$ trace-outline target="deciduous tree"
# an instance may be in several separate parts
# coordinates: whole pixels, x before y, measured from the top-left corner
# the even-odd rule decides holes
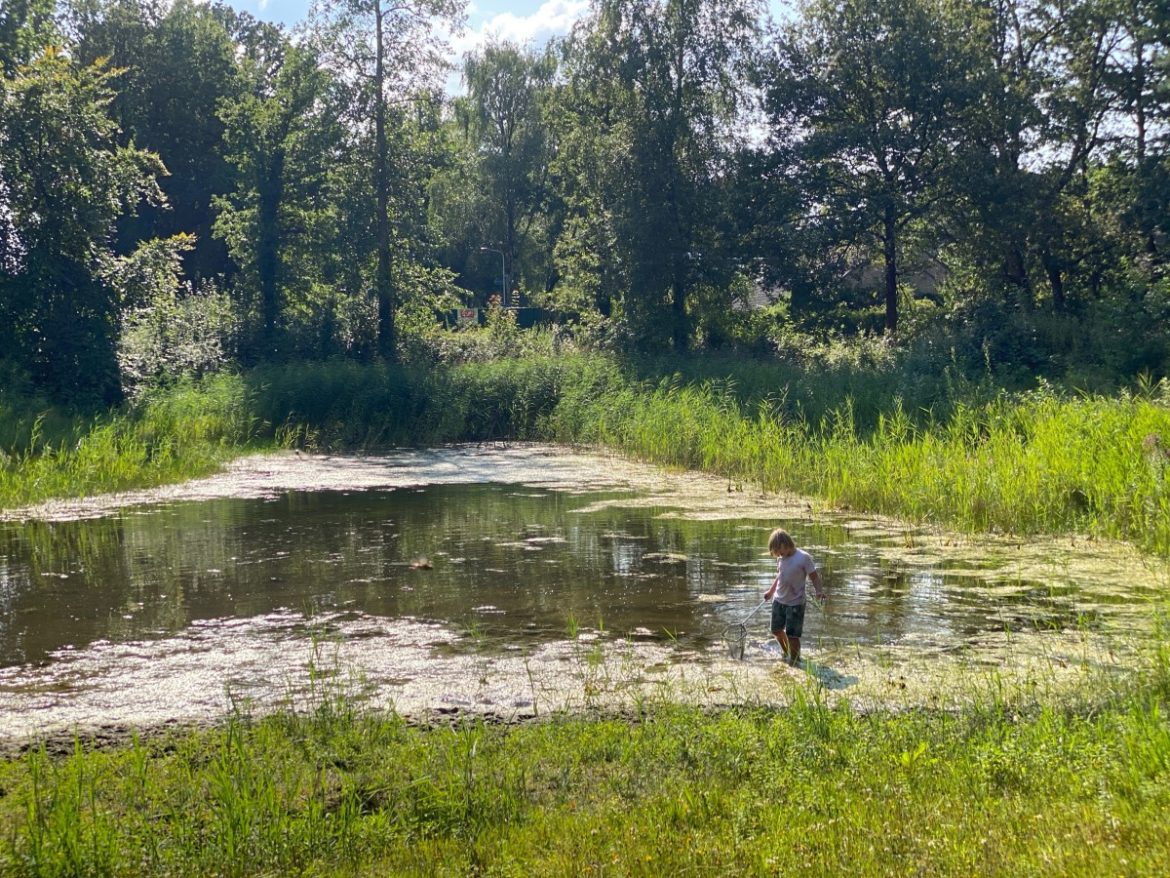
[[[677,351],[688,350],[692,329],[688,298],[696,285],[706,283],[725,288],[731,266],[724,225],[729,162],[735,143],[741,138],[747,65],[752,53],[760,9],[753,0],[598,0],[593,18],[576,32],[567,52],[568,87],[561,117],[567,128],[561,138],[562,172],[571,209],[565,226],[575,245],[561,247],[562,254],[604,261],[616,257],[623,316],[643,341],[651,344],[669,340]],[[565,265],[563,274],[580,274],[580,265]]]
[[[286,311],[291,304],[300,311],[309,306],[315,282],[323,276],[318,265],[328,259],[330,216],[336,208],[327,184],[329,163],[338,159],[340,134],[329,89],[329,78],[310,50],[291,43],[277,31],[250,40],[241,62],[242,96],[222,102],[218,111],[225,127],[226,154],[237,172],[234,192],[216,201],[220,212],[214,230],[224,238],[243,273],[237,285],[258,295],[260,318],[259,349],[250,353],[272,358],[281,346],[281,330],[291,316]]]
[[[529,52],[509,43],[493,43],[465,59],[464,76],[468,96],[457,103],[457,115],[471,146],[476,173],[477,201],[486,215],[480,226],[485,234],[481,242],[499,243],[506,258],[505,274],[519,283],[525,273],[521,257],[531,243],[534,227],[549,203],[549,165],[553,155],[551,132],[544,119],[545,104],[550,93],[556,65],[554,55]]]
[[[788,28],[775,43],[770,73],[765,74],[766,104],[775,138],[796,145],[801,184],[811,190],[810,209],[827,215],[851,236],[875,243],[884,265],[885,330],[890,334],[897,330],[899,265],[906,228],[926,215],[945,194],[960,132],[959,121],[973,97],[967,86],[969,60],[961,34],[962,25],[946,0],[891,0],[879,4],[868,0],[815,0],[804,8],[805,18]]]
[[[157,204],[163,200],[155,178],[163,169],[154,153],[116,144],[116,124],[108,112],[118,71],[100,62],[81,66],[52,46],[11,76],[0,79],[0,225],[0,331],[6,338],[8,351],[47,390],[59,398],[115,400],[121,397],[115,353],[120,307],[119,290],[107,275],[114,255],[109,246],[115,220],[144,201]]]
[[[394,106],[414,100],[433,100],[438,74],[444,66],[437,23],[459,24],[464,6],[463,0],[320,0],[315,8],[315,39],[324,56],[344,80],[352,84],[351,115],[355,124],[372,128],[371,180],[376,264],[373,283],[378,315],[378,351],[387,360],[397,359],[396,311],[400,303],[394,282],[394,217],[392,213],[393,164],[387,127],[393,123]]]

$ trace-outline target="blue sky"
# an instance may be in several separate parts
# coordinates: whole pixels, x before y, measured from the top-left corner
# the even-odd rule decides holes
[[[448,93],[459,94],[464,89],[458,71],[463,55],[481,46],[490,35],[522,45],[543,45],[553,36],[566,34],[574,22],[586,14],[589,7],[589,0],[472,0],[468,3],[466,29],[451,38],[451,59],[456,65],[445,81]],[[282,23],[291,27],[304,20],[313,0],[225,0],[231,5],[265,20]]]
[[[575,21],[588,11],[589,0],[471,0],[467,7],[467,23],[463,32],[452,37],[450,59],[455,64],[445,81],[448,94],[463,93],[463,85],[458,71],[464,54],[483,44],[490,34],[516,43],[542,45],[553,36],[566,33]],[[307,17],[312,0],[223,0],[230,5],[266,21],[285,24],[291,29]]]
[[[589,12],[589,0],[470,0],[467,9],[467,24],[464,32],[452,38],[451,60],[458,63],[466,53],[479,47],[491,36],[520,44],[544,45],[550,37],[566,34],[573,23]],[[223,0],[230,5],[266,21],[282,23],[291,28],[306,19],[312,0]],[[773,17],[778,17],[781,9],[794,7],[796,0],[764,0]],[[450,93],[460,93],[462,88],[458,72],[448,76],[447,88]]]
[[[503,32],[504,37],[514,38],[523,35],[533,39],[564,32],[570,24],[588,8],[588,0],[474,0],[468,7],[468,31],[482,33],[488,28]],[[228,4],[264,20],[294,25],[306,17],[312,0],[225,0]]]
[[[455,40],[458,54],[482,43],[489,33],[515,42],[543,44],[549,37],[566,33],[572,23],[588,11],[589,0],[471,0],[468,7],[468,30]],[[225,0],[234,7],[250,13],[264,20],[283,23],[292,26],[304,20],[312,0]],[[794,0],[767,0],[767,5],[774,15],[784,6],[791,6]]]

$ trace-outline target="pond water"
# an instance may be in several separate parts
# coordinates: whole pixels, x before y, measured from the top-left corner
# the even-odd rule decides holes
[[[555,667],[569,665],[579,693],[592,665],[579,652],[581,642],[622,644],[627,678],[646,680],[648,667],[665,676],[701,666],[710,674],[775,674],[778,662],[766,631],[766,608],[753,618],[748,661],[729,668],[720,634],[755,609],[775,570],[764,548],[771,527],[786,526],[821,566],[831,600],[808,611],[805,654],[836,667],[900,653],[903,658],[959,654],[998,665],[1005,640],[1083,656],[1087,640],[1109,637],[1124,643],[1142,630],[1164,590],[1162,576],[1122,547],[1032,546],[960,540],[928,530],[822,512],[795,498],[767,497],[697,474],[674,474],[616,459],[536,446],[468,446],[363,459],[285,456],[244,460],[221,477],[163,490],[29,510],[0,525],[0,700],[0,734],[25,734],[56,725],[149,722],[213,715],[241,693],[263,701],[304,686],[304,670],[326,643],[331,660],[361,669],[366,687],[409,709],[445,704],[523,710],[553,699]],[[843,689],[863,676],[854,668],[830,675]]]

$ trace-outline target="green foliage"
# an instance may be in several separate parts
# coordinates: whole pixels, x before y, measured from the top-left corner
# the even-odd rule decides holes
[[[905,0],[883,3],[852,0],[844,3],[812,3],[778,43],[772,64],[764,76],[767,87],[766,106],[779,142],[794,143],[792,163],[806,197],[791,207],[808,215],[791,217],[791,222],[812,227],[804,233],[832,246],[855,245],[867,254],[878,254],[886,273],[882,285],[887,333],[897,330],[900,262],[906,256],[907,226],[931,211],[959,170],[954,164],[961,135],[959,123],[975,95],[969,87],[971,61],[960,23],[948,2]],[[806,211],[809,203],[819,206],[815,212]]]
[[[558,402],[562,386],[575,370],[575,358],[500,360],[424,370],[409,366],[364,365],[343,361],[255,370],[246,377],[253,389],[257,417],[277,429],[277,434],[314,448],[372,449],[392,445],[420,445],[462,440],[539,438],[544,422]]]
[[[790,350],[788,362],[706,358],[632,361],[574,353],[553,335],[515,333],[503,312],[495,326],[466,336],[476,345],[447,351],[449,362],[415,366],[362,365],[347,360],[266,368],[202,385],[182,384],[173,392],[193,405],[208,388],[238,387],[232,401],[208,404],[218,428],[199,427],[188,462],[166,432],[187,430],[180,418],[142,438],[143,425],[156,420],[171,392],[150,395],[144,407],[64,437],[31,440],[29,408],[14,434],[29,444],[14,446],[4,473],[8,504],[90,491],[181,477],[187,463],[200,472],[217,455],[253,437],[323,449],[364,449],[465,440],[540,439],[607,446],[660,464],[706,470],[771,489],[795,491],[827,502],[975,531],[1086,533],[1128,540],[1158,554],[1170,554],[1170,494],[1166,474],[1170,429],[1170,402],[1165,383],[1147,377],[1136,392],[1112,397],[1062,394],[1048,385],[1011,395],[930,359],[927,352],[902,358],[884,342]],[[483,352],[516,347],[515,337],[546,351],[523,358],[482,359]],[[121,475],[103,479],[100,464],[82,463],[91,436]],[[154,467],[161,447],[170,448],[167,466]]]
[[[449,115],[433,90],[439,41],[430,16],[459,17],[456,2],[326,4],[304,43],[225,8],[122,0],[77,0],[68,9],[68,50],[43,49],[54,32],[44,3],[7,4],[0,20],[4,65],[0,137],[0,346],[15,387],[3,401],[7,446],[27,465],[48,446],[61,464],[98,403],[220,369],[237,353],[242,364],[344,355],[353,359],[263,372],[252,389],[268,434],[334,447],[516,436],[598,440],[661,459],[745,474],[847,503],[981,527],[1027,530],[1096,528],[1162,547],[1159,490],[1139,466],[1127,422],[1162,441],[1157,388],[1170,369],[1162,181],[1166,178],[1166,15],[1157,3],[907,0],[892,4],[812,4],[792,26],[761,39],[758,5],[659,0],[606,0],[550,55],[495,45],[468,60],[469,96]],[[439,332],[438,313],[467,297],[455,283],[493,276],[475,238],[497,221],[533,292],[566,316],[563,328],[524,333],[498,308],[483,331]],[[751,70],[773,116],[769,140],[748,139],[744,102]],[[887,323],[900,319],[897,343],[869,339],[884,319],[868,265],[881,238]],[[905,272],[914,253],[935,262],[943,281],[917,296]],[[721,356],[653,361],[647,351],[699,342]],[[163,210],[158,157],[139,146],[155,147],[168,163],[175,210]],[[210,253],[206,233],[212,212],[235,261]],[[1092,491],[1094,441],[1118,452]],[[779,304],[751,311],[759,273]],[[998,457],[954,424],[973,416]],[[670,449],[650,433],[668,422],[686,439]],[[1078,400],[1045,388],[1045,381],[1099,395]],[[1148,399],[1105,397],[1141,381]],[[328,406],[312,398],[316,381],[337,389]],[[379,354],[403,368],[357,366]],[[215,275],[223,282],[179,285],[181,278]],[[972,467],[997,476],[991,487],[970,476]],[[1068,461],[1037,449],[1065,447]],[[1014,484],[1043,476],[1051,487]]]
[[[236,46],[228,29],[232,17],[225,6],[182,0],[167,4],[143,0],[69,0],[64,4],[75,40],[69,52],[85,64],[105,59],[122,71],[109,112],[118,125],[117,143],[157,153],[167,171],[159,181],[166,203],[146,204],[118,222],[116,249],[123,254],[134,249],[140,241],[189,234],[195,236],[195,247],[184,259],[184,281],[194,284],[233,272],[224,246],[212,233],[215,199],[231,189],[231,171],[225,159],[224,127],[216,111],[220,102],[236,95],[240,89],[236,69]]]
[[[116,400],[120,397],[115,351],[120,303],[119,292],[102,271],[113,258],[108,242],[117,218],[143,201],[161,201],[155,177],[163,170],[154,154],[115,144],[116,125],[108,112],[118,72],[99,62],[82,67],[61,51],[51,47],[32,62],[0,80],[0,270],[0,343],[41,387],[58,398]]]
[[[568,207],[565,225],[570,238],[558,250],[560,272],[570,277],[570,292],[577,301],[594,299],[603,314],[613,307],[640,347],[686,350],[692,345],[692,317],[688,306],[697,286],[706,285],[708,294],[726,291],[733,268],[727,246],[728,187],[720,166],[727,142],[736,140],[746,97],[746,68],[758,24],[753,2],[717,3],[668,0],[614,0],[598,4],[596,16],[579,27],[566,47],[567,85],[560,96],[557,169]]]
[[[465,138],[469,166],[454,188],[450,179],[444,212],[463,222],[450,230],[455,241],[465,249],[463,261],[487,243],[503,252],[508,286],[499,293],[510,305],[512,289],[543,288],[548,275],[551,246],[549,225],[557,221],[550,213],[549,165],[555,151],[552,133],[543,116],[551,95],[556,62],[552,53],[541,54],[506,43],[492,43],[465,58],[463,76],[468,95],[455,101],[455,121]],[[484,253],[481,262],[494,268],[496,254]],[[489,273],[493,281],[500,275]]]
[[[217,201],[216,234],[223,238],[242,272],[236,283],[237,295],[259,311],[259,326],[251,328],[249,350],[263,358],[277,357],[291,348],[288,332],[315,340],[322,328],[311,324],[319,309],[318,293],[326,286],[324,270],[330,259],[327,245],[336,235],[334,210],[329,206],[338,196],[329,187],[328,163],[339,151],[341,132],[328,101],[328,78],[311,53],[288,43],[281,34],[268,34],[266,39],[256,39],[240,65],[245,88],[239,97],[219,103],[228,159],[237,171],[235,192]],[[307,345],[309,353],[316,353],[315,345]]]
[[[1098,179],[1102,172],[1138,187],[1155,176],[1157,161],[1150,162],[1149,120],[1166,114],[1166,101],[1157,99],[1158,57],[1165,54],[1165,42],[1144,36],[1154,10],[1147,3],[1122,4],[1085,0],[1057,6],[1032,0],[980,5],[969,32],[978,98],[962,124],[965,138],[959,157],[962,172],[954,176],[959,200],[975,209],[948,210],[941,217],[960,263],[975,270],[980,292],[1029,306],[1041,301],[1057,312],[1079,307],[1092,314],[1105,287],[1121,292],[1117,270],[1127,264],[1148,282],[1166,262],[1152,242],[1150,214],[1135,225],[1136,215],[1107,197]],[[1104,128],[1116,125],[1118,137],[1100,137]],[[1132,192],[1121,199],[1136,207]]]
[[[248,447],[257,436],[259,427],[243,381],[225,374],[198,384],[187,382],[144,397],[129,411],[96,418],[68,418],[57,411],[34,416],[28,431],[0,437],[13,440],[0,459],[0,508],[20,507],[55,497],[77,497],[156,485],[207,474]],[[5,403],[0,398],[0,414]]]
[[[431,340],[446,334],[437,322],[436,315],[452,311],[462,305],[462,290],[455,285],[452,272],[442,267],[430,267],[417,263],[406,263],[399,267],[398,284],[405,294],[400,319],[402,332],[403,360],[415,364],[422,364],[432,361]]]
[[[454,366],[477,363],[486,364],[505,358],[540,359],[579,354],[581,350],[572,337],[559,328],[536,328],[520,331],[511,312],[489,310],[489,323],[483,327],[471,327],[454,331],[428,329],[427,333],[419,337],[420,354],[417,361]]]
[[[8,0],[0,10],[0,74],[7,76],[14,74],[16,66],[26,64],[48,45],[54,42],[57,37],[53,20],[54,0]]]
[[[1160,554],[1170,553],[1170,504],[1163,451],[1170,436],[1170,411],[1163,384],[1150,397],[1113,399],[1087,397],[1067,398],[1046,389],[1018,396],[996,395],[981,404],[943,398],[937,411],[907,408],[876,380],[851,383],[849,368],[842,371],[835,408],[822,396],[814,417],[802,409],[799,385],[784,384],[778,370],[764,370],[743,389],[725,379],[683,384],[680,376],[654,384],[619,382],[584,400],[576,398],[561,423],[559,408],[548,424],[558,440],[604,444],[658,463],[715,472],[737,479],[818,497],[830,503],[980,531],[1037,532],[1084,532],[1132,541]],[[766,397],[756,390],[769,379],[776,382]],[[887,403],[851,393],[868,389]]]
[[[970,321],[987,344],[980,358],[956,349],[955,361],[1018,381],[1079,367],[1078,384],[1098,388],[1115,380],[1091,369],[1165,375],[1166,346],[1150,328],[1163,318],[1166,274],[1167,16],[1158,2],[923,0],[807,4],[780,28],[766,29],[757,0],[604,0],[566,38],[542,51],[495,43],[465,59],[466,97],[446,102],[440,95],[442,40],[437,20],[459,20],[458,0],[331,0],[318,6],[302,40],[222,5],[141,0],[62,0],[59,33],[45,0],[13,0],[0,14],[5,93],[0,195],[0,345],[17,366],[62,402],[71,393],[117,399],[114,352],[127,321],[108,270],[110,257],[131,257],[140,242],[195,236],[179,267],[187,289],[215,287],[233,298],[240,364],[336,356],[428,359],[438,309],[495,291],[555,310],[581,344],[622,353],[696,347],[764,353],[787,322],[739,308],[764,293],[781,302],[791,325],[828,337],[898,330],[912,348],[928,335],[967,349],[953,328]],[[53,199],[65,235],[38,248],[36,193],[68,171],[84,182]],[[55,70],[86,71],[72,100],[35,102],[28,76],[51,80],[42,49],[56,40]],[[139,167],[140,190],[127,196],[86,170],[103,150]],[[33,163],[27,154],[39,134],[58,151]],[[1088,365],[1062,354],[1061,337],[1088,351]],[[1021,324],[996,331],[981,315],[994,313]],[[1135,327],[1110,344],[1099,324]],[[508,290],[495,290],[500,253]],[[104,122],[85,117],[85,103],[100,108]],[[759,119],[749,95],[765,98]]]
[[[57,445],[74,436],[84,419],[80,416],[54,406],[49,399],[36,395],[30,379],[10,364],[0,361],[0,378],[4,379],[0,391],[0,465],[14,468],[21,453],[39,454],[47,445]]]
[[[419,170],[432,160],[430,138],[413,136],[436,128],[434,109],[436,79],[442,65],[435,25],[445,21],[455,26],[462,16],[462,0],[324,0],[315,7],[313,43],[323,57],[331,60],[337,81],[346,84],[346,112],[357,124],[354,133],[366,156],[357,169],[365,185],[358,195],[365,197],[362,214],[372,219],[368,249],[359,252],[363,262],[373,263],[372,289],[377,305],[377,349],[380,356],[392,362],[398,360],[398,310],[401,304],[401,290],[395,287],[395,263],[421,246],[427,218],[420,194],[425,185]]]
[[[146,299],[124,313],[118,356],[124,392],[132,399],[151,389],[214,373],[227,367],[239,333],[237,312],[229,298],[209,283],[195,289],[185,289],[179,285],[177,266],[171,265],[173,283],[158,288]]]

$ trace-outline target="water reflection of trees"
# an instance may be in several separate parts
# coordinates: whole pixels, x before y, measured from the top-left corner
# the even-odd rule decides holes
[[[68,645],[82,646],[98,639],[118,639],[142,630],[174,629],[186,623],[183,596],[171,560],[182,545],[179,536],[168,531],[169,525],[155,516],[136,516],[129,525],[121,517],[66,523],[33,522],[0,528],[0,549],[8,597],[0,611],[0,663],[40,659],[55,649]]]
[[[909,636],[932,638],[953,636],[953,622],[947,606],[947,581],[939,571],[918,568],[891,558],[884,549],[903,537],[895,534],[860,539],[846,527],[828,526],[813,529],[813,537],[822,548],[824,570],[832,595],[832,613],[826,617],[824,636],[834,642],[863,644],[901,640]]]
[[[496,484],[360,492],[289,493],[269,500],[217,500],[132,509],[104,519],[59,523],[36,522],[0,527],[0,663],[36,660],[65,645],[138,638],[181,630],[197,619],[259,615],[282,609],[308,613],[346,608],[377,616],[433,619],[504,636],[520,631],[560,636],[570,615],[583,627],[711,635],[756,604],[775,571],[764,545],[771,526],[785,525],[821,564],[833,597],[830,612],[813,617],[816,635],[844,642],[964,634],[968,625],[988,625],[979,589],[934,570],[900,564],[842,527],[799,521],[687,520],[668,509],[622,506],[623,495],[578,495]],[[428,558],[430,569],[411,568],[415,558]],[[730,599],[721,603],[704,600],[708,594]]]
[[[284,608],[300,611],[349,607],[375,615],[432,618],[505,630],[525,626],[562,632],[570,615],[587,627],[600,623],[615,630],[695,628],[691,605],[698,594],[742,585],[754,564],[760,579],[760,533],[745,534],[739,525],[654,519],[659,510],[613,507],[582,514],[578,510],[604,497],[574,495],[502,485],[428,487],[387,492],[292,493],[270,500],[217,500],[132,509],[107,518],[59,523],[33,522],[0,528],[0,662],[35,661],[66,645],[83,646],[100,639],[123,640],[178,631],[197,619],[256,615]],[[429,558],[431,570],[411,569],[412,558]],[[488,606],[503,612],[480,618]],[[686,556],[681,564],[661,556]]]

